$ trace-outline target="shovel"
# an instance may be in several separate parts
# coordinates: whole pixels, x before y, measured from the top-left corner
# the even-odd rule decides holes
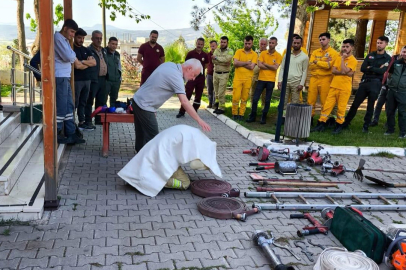
[[[389,170],[379,169],[364,168],[364,166],[366,162],[364,159],[360,159],[359,165],[357,169],[355,171],[353,177],[361,181],[362,181],[364,176],[363,175],[362,170],[376,171],[380,172],[393,173],[406,174],[406,171]]]
[[[381,186],[388,187],[406,187],[406,183],[397,184],[385,182],[385,181],[377,179],[373,177],[369,176],[365,176],[365,178]]]

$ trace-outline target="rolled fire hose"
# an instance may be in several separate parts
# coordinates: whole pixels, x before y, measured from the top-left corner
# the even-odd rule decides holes
[[[233,218],[238,220],[245,221],[247,216],[255,214],[260,212],[261,208],[259,207],[253,207],[252,209],[248,209],[245,204],[241,201],[233,198],[217,197],[210,197],[202,200],[198,203],[197,208],[201,214],[210,217],[220,219],[231,219]]]
[[[207,198],[208,197],[220,196],[227,197],[239,197],[241,191],[237,188],[232,188],[231,184],[225,181],[214,179],[200,179],[202,180],[197,180],[192,182],[191,185],[191,189],[192,193],[201,197]]]
[[[365,253],[359,250],[354,252],[349,252],[344,248],[335,247],[331,247],[324,250],[320,255],[313,269],[314,270],[379,270],[379,266],[371,259],[365,256]]]

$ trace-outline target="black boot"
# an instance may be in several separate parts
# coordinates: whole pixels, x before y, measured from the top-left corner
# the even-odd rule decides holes
[[[329,117],[329,118],[326,122],[327,129],[328,128],[335,128],[335,125],[336,121],[334,117]]]
[[[266,124],[266,114],[262,114],[260,122],[260,124]]]
[[[214,110],[218,110],[219,104],[217,101],[215,104],[214,102],[213,108]]]
[[[311,130],[311,132],[321,132],[325,130],[326,128],[326,123],[324,122],[318,121],[318,123],[316,127]]]
[[[185,116],[185,113],[183,112],[179,112],[176,116],[176,118],[180,118]]]
[[[251,123],[256,121],[256,113],[252,113],[248,116],[250,117],[244,122]]]
[[[206,107],[208,108],[212,108],[213,107],[212,103],[208,103],[210,104]]]
[[[75,132],[74,134],[69,135],[67,139],[66,144],[81,144],[86,142],[85,140],[77,136]]]
[[[332,134],[338,134],[342,132],[343,128],[343,124],[340,124],[336,123],[336,125],[333,131],[332,130]]]

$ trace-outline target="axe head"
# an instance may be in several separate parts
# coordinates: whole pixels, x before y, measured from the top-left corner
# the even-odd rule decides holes
[[[362,182],[363,181],[363,177],[364,177],[362,172],[362,168],[363,169],[366,162],[364,159],[360,159],[360,161],[358,167],[355,171],[353,175],[353,177],[357,179]]]

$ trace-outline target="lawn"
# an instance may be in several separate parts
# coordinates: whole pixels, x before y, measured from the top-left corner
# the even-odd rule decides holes
[[[348,129],[337,135],[331,134],[331,128],[323,132],[312,132],[307,140],[319,143],[337,146],[355,146],[402,147],[406,147],[406,139],[398,139],[398,127],[396,127],[395,134],[388,136],[383,135],[385,131],[384,125],[386,121],[386,116],[384,111],[382,112],[378,126],[369,128],[369,134],[362,133],[363,118],[365,114],[365,110],[359,110],[356,116]],[[273,98],[271,102],[271,107],[267,117],[267,124],[261,125],[259,122],[262,112],[261,106],[259,103],[258,111],[257,122],[251,123],[247,123],[244,121],[239,122],[240,124],[248,129],[263,132],[275,134],[276,128],[275,124],[277,117],[277,107],[279,103],[279,91],[275,90],[273,94]],[[226,95],[226,106],[225,115],[232,118],[231,105],[232,94],[230,93]],[[245,113],[245,118],[246,120],[251,112],[251,104],[249,100],[247,104],[247,109]],[[203,100],[208,101],[207,96],[203,95]],[[306,99],[306,93],[304,93],[304,99]],[[318,118],[317,111],[315,118]],[[282,127],[282,136],[283,134],[283,125]]]
[[[8,85],[0,84],[1,92],[1,97],[6,97],[10,96],[11,90],[11,85]]]

